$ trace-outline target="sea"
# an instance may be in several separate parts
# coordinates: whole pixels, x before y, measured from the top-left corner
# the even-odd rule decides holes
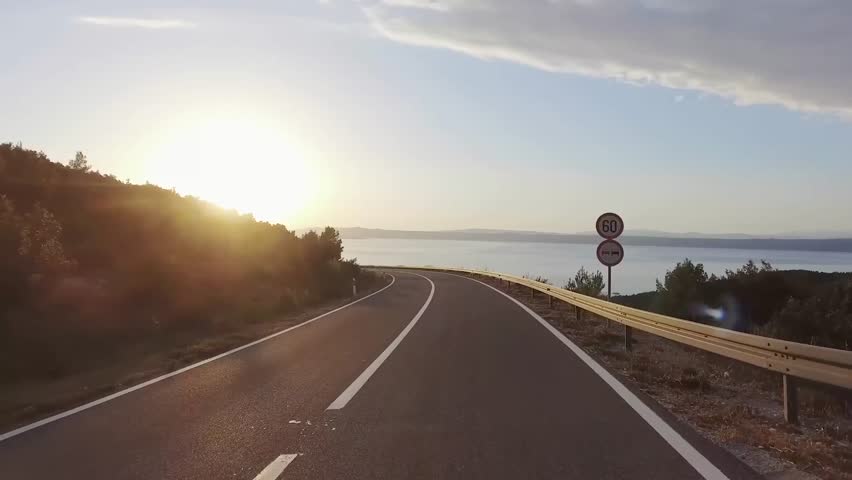
[[[553,285],[562,286],[581,267],[594,271],[602,271],[606,280],[606,268],[599,264],[595,255],[596,245],[587,244],[409,239],[349,239],[343,238],[344,258],[357,258],[360,265],[460,267],[487,270],[518,275],[540,276],[548,279]],[[852,272],[852,253],[769,250],[636,246],[625,246],[624,260],[612,269],[612,294],[631,294],[654,290],[656,279],[663,280],[667,271],[686,258],[703,265],[708,274],[723,274],[726,269],[734,270],[751,259],[755,261],[766,260],[776,268],[783,270],[800,269],[827,272]]]

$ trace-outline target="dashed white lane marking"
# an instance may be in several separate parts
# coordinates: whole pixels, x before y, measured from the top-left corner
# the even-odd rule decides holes
[[[391,275],[391,281],[388,285],[377,291],[323,314],[260,339],[191,365],[134,386],[99,399],[19,428],[0,435],[0,442],[29,431],[107,402],[114,399],[193,369],[245,349],[261,343],[335,313],[350,306],[360,302],[380,293],[392,286],[395,282],[395,277]]]
[[[327,410],[343,409],[347,404],[358,392],[401,342],[421,317],[431,302],[435,292],[435,284],[428,278],[422,275],[411,273],[428,281],[431,286],[431,290],[424,304],[410,322],[386,349],[369,365],[365,371],[330,404]]]
[[[729,480],[727,476],[712,463],[635,395],[598,363],[563,334],[532,310],[518,300],[490,285],[475,279],[458,275],[449,274],[480,283],[504,296],[519,306],[549,331],[575,354],[583,362],[588,366],[610,387],[679,454],[703,477],[708,480]]]
[[[287,467],[299,454],[283,454],[278,457],[257,475],[254,480],[276,480]]]

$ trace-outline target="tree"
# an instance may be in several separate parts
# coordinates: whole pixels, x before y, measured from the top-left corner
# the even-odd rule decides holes
[[[17,253],[20,235],[19,226],[20,220],[15,210],[14,204],[4,195],[0,195],[0,261],[5,265],[10,264]]]
[[[333,227],[327,226],[319,237],[319,241],[321,242],[323,251],[323,259],[327,261],[332,260],[338,261],[341,259],[343,250],[342,241],[339,236],[339,232],[335,229]]]
[[[73,263],[66,255],[61,240],[62,226],[52,213],[36,203],[30,213],[26,214],[20,233],[20,244],[17,253],[26,260],[32,273],[37,273],[53,272],[69,268]]]
[[[696,264],[686,257],[682,262],[677,263],[674,269],[666,272],[664,283],[657,280],[656,287],[663,312],[675,316],[688,317],[693,304],[702,300],[705,287],[708,281],[708,276],[702,263]]]
[[[599,296],[606,285],[604,281],[602,272],[598,271],[591,273],[582,266],[576,273],[574,279],[570,279],[563,287],[564,288],[581,294],[595,297]]]
[[[313,268],[320,264],[324,255],[320,243],[319,237],[315,231],[311,230],[310,231],[303,233],[301,237],[301,257],[302,261],[306,266],[306,268]]]
[[[769,321],[775,313],[782,309],[790,298],[803,296],[785,277],[783,273],[773,268],[771,264],[762,259],[758,265],[753,260],[749,260],[746,264],[734,271],[727,270],[724,276],[717,282],[708,285],[706,298],[711,301],[717,300],[724,296],[728,296],[735,299],[737,318],[741,328],[747,330],[756,325],[762,325]]]
[[[751,280],[762,274],[775,271],[771,264],[765,260],[760,261],[761,265],[758,267],[754,261],[750,259],[741,267],[736,270],[737,271],[726,270],[724,278],[731,280]]]
[[[4,195],[0,195],[0,340],[4,336],[8,335],[4,330],[7,321],[4,314],[7,308],[25,301],[26,285],[24,272],[17,251],[20,236],[19,227],[20,220],[11,201]]]
[[[5,297],[13,288],[17,291],[20,286],[23,270],[21,259],[18,253],[21,233],[21,220],[16,211],[13,203],[4,195],[0,195],[0,263],[2,267],[0,277],[0,297]]]
[[[784,307],[773,317],[772,321],[762,327],[757,333],[790,340],[849,350],[852,346],[852,281],[842,280],[828,285],[812,296],[806,299],[789,299]]]
[[[86,155],[82,151],[78,151],[73,159],[68,162],[68,167],[75,170],[85,172],[89,172],[91,168],[88,163]]]

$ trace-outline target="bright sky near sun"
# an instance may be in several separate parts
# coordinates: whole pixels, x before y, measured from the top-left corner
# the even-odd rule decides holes
[[[618,211],[632,228],[720,233],[852,232],[852,88],[852,2],[845,0],[557,0],[523,2],[515,0],[210,1],[4,0],[0,32],[0,141],[20,142],[64,163],[82,149],[97,170],[139,183],[148,181],[294,227],[325,225],[409,229],[497,228],[566,232],[591,230],[595,216],[606,210]]]

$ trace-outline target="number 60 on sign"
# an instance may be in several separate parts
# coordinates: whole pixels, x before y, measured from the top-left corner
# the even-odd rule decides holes
[[[605,239],[614,239],[620,236],[624,230],[624,223],[621,217],[614,213],[604,213],[596,220],[596,229],[598,234]]]

